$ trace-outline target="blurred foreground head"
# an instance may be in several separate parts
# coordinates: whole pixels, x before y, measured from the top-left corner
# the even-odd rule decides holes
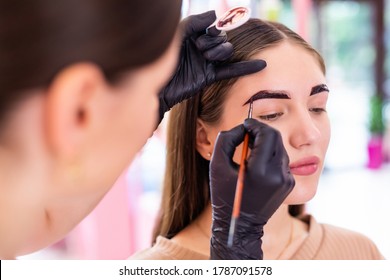
[[[37,250],[63,237],[95,207],[152,133],[157,117],[159,90],[168,80],[176,63],[178,52],[176,30],[180,17],[181,1],[177,0],[73,0],[59,1],[43,0],[25,1],[0,1],[0,258],[10,258]]]

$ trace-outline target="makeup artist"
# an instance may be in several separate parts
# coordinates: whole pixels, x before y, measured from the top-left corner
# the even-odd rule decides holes
[[[158,1],[154,0],[70,0],[62,1],[40,0],[31,1],[9,0],[0,2],[0,240],[0,259],[9,259],[38,250],[59,240],[92,211],[151,135],[166,111],[177,103],[190,97],[214,81],[257,72],[265,67],[264,61],[248,61],[218,67],[218,62],[223,61],[232,55],[234,49],[223,34],[213,37],[206,35],[204,31],[215,19],[215,12],[210,12],[189,18],[183,22],[177,32],[181,9],[181,0]],[[237,141],[226,135],[226,141]],[[224,188],[222,183],[214,188]]]

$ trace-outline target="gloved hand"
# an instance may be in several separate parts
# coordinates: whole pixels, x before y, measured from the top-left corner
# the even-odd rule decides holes
[[[266,65],[265,61],[261,60],[256,60],[240,62],[222,65],[217,64],[228,59],[233,53],[233,45],[227,41],[226,33],[215,34],[215,31],[206,34],[206,28],[216,20],[216,16],[214,11],[210,11],[202,14],[190,16],[182,21],[179,25],[183,32],[183,37],[179,60],[177,69],[170,81],[161,91],[159,97],[159,122],[163,119],[164,113],[168,111],[175,105],[186,99],[191,97],[200,92],[206,86],[211,84],[216,81],[245,75],[257,72],[263,69]]]
[[[253,119],[246,119],[243,125],[238,126],[229,131],[220,133],[217,139],[210,165],[210,177],[211,199],[213,215],[211,243],[211,259],[263,259],[263,254],[261,249],[263,232],[263,227],[293,189],[295,182],[289,168],[289,159],[285,149],[279,132],[271,127]],[[232,159],[235,149],[243,140],[246,130],[249,134],[250,140],[250,154],[248,159],[245,173],[240,215],[236,222],[236,228],[232,248],[227,246],[228,237],[239,166]]]

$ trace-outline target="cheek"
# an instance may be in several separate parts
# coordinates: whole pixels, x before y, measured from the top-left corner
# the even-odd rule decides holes
[[[112,149],[115,149],[115,153],[112,154],[112,161],[117,162],[119,168],[123,168],[133,160],[135,156],[142,148],[153,132],[156,127],[157,119],[158,101],[156,95],[151,94],[147,91],[131,92],[127,97],[122,100],[122,105],[120,109],[121,113],[116,120],[118,122],[115,133],[117,137],[113,137]]]
[[[152,134],[154,130],[157,126],[158,110],[158,100],[156,95],[146,94],[142,95],[142,94],[130,101],[127,110],[127,119],[123,120],[127,123],[127,137],[131,141],[127,143],[134,143],[137,147],[137,149],[141,149],[144,144],[147,140]]]
[[[326,153],[329,145],[331,134],[331,129],[330,122],[328,118],[328,116],[324,121],[324,122],[322,126],[322,132],[321,130],[322,138],[322,148],[324,152],[325,153]]]
[[[151,135],[156,127],[157,111],[157,97],[147,92],[141,91],[130,91],[126,92],[127,88],[120,92],[115,92],[115,96],[110,98],[115,99],[110,107],[105,118],[108,119],[99,130],[96,136],[90,141],[91,145],[89,147],[91,156],[88,162],[88,178],[91,184],[102,190],[113,185],[115,181],[118,177],[133,160]]]
[[[315,133],[313,132],[314,137],[310,142],[310,147],[309,151],[319,153],[318,156],[325,156],[330,140],[331,132],[330,123],[328,118],[325,114],[323,117],[315,119],[313,118],[311,122],[313,130],[318,131]],[[296,127],[295,123],[291,122],[284,122],[282,123],[274,123],[268,124],[280,132],[282,137],[283,144],[290,158],[290,160],[293,159],[296,152],[297,147],[293,147],[291,143],[295,141],[291,140],[297,137],[298,133],[296,133]]]

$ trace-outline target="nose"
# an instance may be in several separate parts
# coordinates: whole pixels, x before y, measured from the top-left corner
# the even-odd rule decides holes
[[[310,112],[306,110],[301,110],[303,111],[297,113],[296,121],[294,126],[292,126],[292,130],[290,136],[290,143],[294,148],[299,149],[305,146],[311,145],[315,143],[319,140],[321,136],[321,132],[315,120],[310,114]]]

